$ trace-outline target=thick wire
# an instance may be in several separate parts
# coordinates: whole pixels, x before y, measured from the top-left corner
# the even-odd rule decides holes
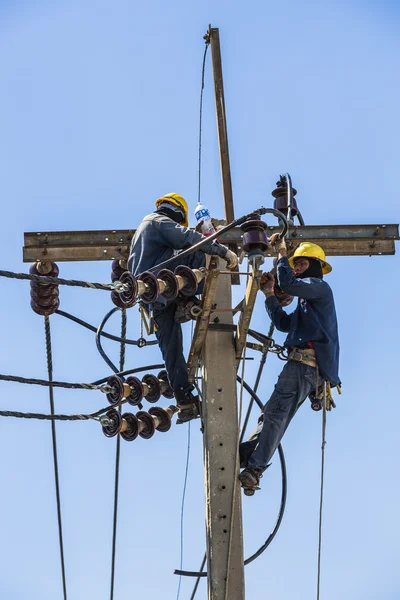
[[[93,326],[86,322],[71,314],[64,311],[58,309],[54,313],[69,319],[86,328],[96,333],[98,329],[97,327]],[[123,339],[119,336],[115,336],[106,332],[102,331],[100,336],[119,342],[124,342],[124,347],[126,343],[127,344],[142,347],[139,344],[138,340]],[[147,341],[146,339],[146,346],[158,344],[157,340]]]
[[[203,102],[203,97],[205,78],[205,68],[207,52],[210,44],[209,38],[206,41],[204,53],[203,58],[202,69],[201,88],[200,97],[199,120],[199,137],[198,160],[198,203],[200,203],[201,195],[201,178],[202,156],[202,124]]]
[[[125,290],[126,286],[120,282],[105,284],[93,282],[87,282],[79,280],[66,280],[61,278],[43,275],[9,272],[11,271],[0,270],[0,277],[22,280],[26,280],[35,281],[44,284],[64,285],[68,286],[89,288],[110,291],[118,291]]]
[[[189,420],[188,427],[187,452],[185,470],[184,482],[182,495],[181,510],[181,515],[180,526],[181,530],[180,537],[180,570],[183,566],[184,542],[184,511],[186,495],[188,474],[189,462],[190,458],[191,436],[191,424]],[[182,578],[180,575],[179,579],[177,593],[177,600],[179,600],[180,594],[181,584]]]
[[[67,600],[66,576],[65,569],[62,522],[61,511],[61,505],[59,479],[57,444],[55,422],[51,422],[52,439],[53,455],[54,469],[58,523],[59,541],[61,568],[64,600]],[[53,371],[51,337],[50,323],[49,316],[45,317],[44,316],[46,345],[47,365],[49,382],[52,383]],[[55,412],[54,407],[54,398],[53,387],[49,386],[49,392],[50,410],[53,416]]]
[[[317,600],[320,600],[320,588],[321,566],[322,535],[323,500],[324,482],[325,453],[326,439],[327,396],[327,385],[324,380],[323,389],[323,399],[322,422],[322,432],[321,455],[321,472],[320,495],[319,518],[319,529],[318,552],[318,562],[317,585]]]
[[[275,328],[272,321],[267,335],[271,340],[268,346],[267,344],[262,352],[262,355],[256,379],[253,390],[257,392],[263,371],[266,361],[269,349],[273,344],[272,336]],[[253,407],[254,401],[253,397],[251,397],[247,411],[242,428],[239,444],[242,443],[247,427],[248,423],[251,413]]]
[[[122,310],[122,309],[115,307],[106,314],[98,328],[96,334],[96,346],[99,352],[103,359],[115,374],[124,369],[118,369],[107,355],[103,349],[101,342],[101,333],[105,325],[111,316],[116,312]]]
[[[276,522],[272,531],[262,546],[252,555],[244,561],[244,565],[248,565],[261,555],[266,550],[273,540],[279,530],[283,517],[285,509],[287,496],[287,474],[285,460],[283,450],[281,444],[278,445],[278,452],[280,461],[282,482],[282,487],[280,507]],[[175,570],[173,574],[194,577],[207,577],[207,571],[185,571]],[[243,381],[243,387],[254,399],[260,409],[263,410],[263,404],[259,397],[247,383],[248,382]],[[241,384],[241,378],[237,375],[237,381]],[[205,562],[204,560],[203,567]]]
[[[39,385],[53,388],[57,387],[69,389],[76,389],[97,390],[104,391],[102,387],[97,384],[85,383],[74,383],[54,381],[49,381],[40,379],[32,378],[24,378],[24,377],[0,374],[0,381],[6,381],[15,382],[34,385]],[[107,381],[108,377],[101,381],[103,382]]]
[[[179,260],[198,250],[206,244],[215,240],[216,238],[221,236],[235,227],[240,225],[253,216],[255,213],[260,215],[267,214],[273,214],[281,221],[282,229],[279,235],[279,239],[282,239],[286,234],[288,230],[288,223],[284,214],[273,208],[267,208],[261,207],[236,219],[219,230],[190,247],[180,252],[169,259],[149,269],[150,272],[154,272],[166,267],[173,263],[179,262]]]
[[[112,543],[111,573],[110,588],[110,600],[113,600],[114,596],[115,568],[116,547],[117,531],[118,504],[119,488],[120,455],[120,448],[121,442],[120,435],[117,435],[116,446],[115,475],[114,498],[113,528]],[[127,326],[127,319],[126,310],[122,308],[121,319],[121,338],[123,341],[126,336]],[[125,343],[121,340],[120,351],[120,371],[123,371],[125,362],[125,349],[126,351]],[[119,407],[119,411],[122,412],[121,405]]]

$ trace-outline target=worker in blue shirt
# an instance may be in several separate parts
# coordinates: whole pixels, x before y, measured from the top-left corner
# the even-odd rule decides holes
[[[205,239],[201,233],[188,228],[188,206],[186,200],[177,193],[170,193],[157,199],[155,211],[143,219],[132,240],[128,262],[128,268],[134,277],[172,257],[180,250],[186,249]],[[180,409],[177,422],[182,423],[198,416],[198,400],[192,393],[194,386],[189,383],[187,365],[183,353],[183,347],[181,323],[190,320],[190,307],[200,302],[196,297],[190,299],[178,296],[177,300],[167,303],[161,297],[153,304],[153,315],[156,328],[155,332],[165,364],[169,381],[174,392],[177,404]],[[171,270],[180,265],[185,265],[193,269],[203,268],[206,263],[205,254],[221,256],[227,263],[227,267],[232,270],[238,265],[238,259],[235,253],[217,241],[204,243],[201,249],[169,265]],[[202,292],[203,280],[198,287],[198,293]]]
[[[245,466],[239,477],[241,484],[247,495],[253,495],[258,486],[263,472],[267,467],[291,420],[300,406],[311,393],[316,392],[317,383],[329,382],[333,387],[340,384],[338,372],[339,360],[339,346],[337,322],[333,294],[329,284],[324,281],[323,275],[330,273],[332,269],[326,260],[325,253],[318,245],[310,243],[301,243],[293,255],[288,261],[285,240],[278,240],[278,234],[274,234],[269,241],[278,253],[277,271],[278,283],[283,292],[298,298],[297,308],[289,315],[283,310],[274,294],[274,276],[270,273],[263,273],[260,287],[266,297],[265,306],[270,319],[278,330],[288,334],[284,344],[289,350],[289,358],[280,375],[272,395],[266,404],[256,434],[251,437],[249,441],[240,445],[241,467]]]

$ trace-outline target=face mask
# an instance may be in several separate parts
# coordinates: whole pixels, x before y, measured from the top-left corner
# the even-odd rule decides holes
[[[321,278],[321,280],[323,276],[321,263],[316,259],[310,258],[306,258],[308,259],[310,264],[308,268],[302,273],[301,274],[296,276],[297,278],[301,278],[302,279],[312,277],[317,278]]]
[[[161,203],[156,212],[164,215],[170,218],[179,224],[183,222],[185,217],[181,209],[172,204],[167,202]]]

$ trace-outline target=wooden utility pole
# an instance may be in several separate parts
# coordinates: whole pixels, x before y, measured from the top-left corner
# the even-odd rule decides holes
[[[236,382],[237,369],[240,364],[258,288],[259,264],[254,263],[254,272],[249,277],[236,332],[208,330],[209,320],[229,325],[233,324],[231,285],[236,278],[219,272],[226,269],[224,261],[213,260],[209,265],[202,302],[203,312],[197,321],[188,360],[189,376],[193,379],[201,360],[202,373],[206,508],[208,600],[244,600],[244,569],[240,486],[237,479],[239,430]],[[82,261],[127,259],[133,230],[111,231],[101,231],[25,233],[23,256],[25,262],[40,261]],[[310,241],[321,245],[328,256],[390,255],[395,253],[395,240],[399,239],[398,225],[375,225],[341,225],[301,226],[293,228],[287,238],[288,249],[292,249],[301,242]],[[219,29],[209,27],[208,36],[211,45],[225,219],[230,223],[234,218],[234,212],[219,37]],[[238,227],[219,237],[220,241],[236,250],[241,247],[242,233]],[[268,236],[280,229],[271,225],[268,229]],[[255,210],[258,206],[247,207]]]

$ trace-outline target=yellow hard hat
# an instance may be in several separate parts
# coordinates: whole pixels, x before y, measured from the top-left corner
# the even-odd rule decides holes
[[[325,253],[321,247],[313,243],[307,242],[302,242],[295,251],[293,255],[289,260],[289,263],[292,268],[294,268],[294,263],[295,259],[300,257],[309,258],[313,258],[321,261],[322,265],[322,273],[327,274],[331,272],[332,268],[330,264],[326,261],[326,257]]]
[[[182,224],[184,227],[188,227],[188,206],[186,201],[183,197],[176,193],[169,193],[161,197],[156,200],[156,206],[158,207],[163,202],[169,202],[177,206],[183,210],[185,215],[184,220]]]

